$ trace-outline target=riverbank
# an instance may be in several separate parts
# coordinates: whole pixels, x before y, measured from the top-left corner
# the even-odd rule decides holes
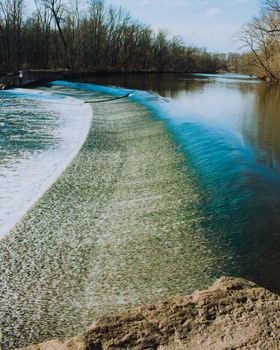
[[[207,290],[196,292],[189,296],[176,298],[152,305],[146,305],[123,312],[113,314],[97,319],[91,327],[79,336],[64,340],[54,340],[41,344],[29,347],[21,350],[43,350],[47,349],[56,350],[117,349],[149,349],[172,350],[188,349],[193,350],[212,350],[231,349],[254,350],[278,350],[280,346],[279,326],[280,322],[280,297],[253,283],[243,279],[226,279],[222,278],[215,282],[213,286]]]
[[[169,74],[190,74],[188,75],[197,74],[215,74],[222,73],[219,71],[195,71],[173,70],[125,70],[111,69],[99,69],[88,71],[72,71],[65,69],[57,69],[51,70],[52,69],[39,70],[27,70],[19,71],[19,73],[8,73],[0,72],[0,90],[4,90],[17,87],[26,87],[39,86],[55,80],[79,81],[85,79],[101,78],[111,76],[133,75],[142,76]]]
[[[199,210],[199,195],[186,166],[186,160],[168,134],[162,121],[153,119],[151,111],[137,103],[127,100],[118,100],[103,104],[94,104],[94,117],[88,137],[79,154],[59,179],[0,244],[0,282],[1,286],[0,313],[3,349],[22,346],[52,338],[74,335],[86,328],[95,318],[108,312],[126,309],[133,306],[165,299],[171,296],[185,294],[199,288],[207,287],[219,276],[223,274],[223,257],[216,256],[215,249],[205,235],[202,224],[204,219]],[[97,91],[80,90],[52,87],[54,91],[85,99],[103,99],[104,95]]]

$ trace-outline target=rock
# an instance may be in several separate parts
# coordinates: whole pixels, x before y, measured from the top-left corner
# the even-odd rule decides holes
[[[137,307],[130,310],[112,314],[100,318],[82,335],[66,340],[56,340],[48,341],[38,345],[28,347],[23,350],[72,350],[143,349],[173,350],[177,349],[204,350],[228,350],[232,349],[273,350],[280,350],[280,297],[253,283],[240,278],[234,279],[221,278],[208,290],[194,292],[191,296],[177,297],[157,304]]]

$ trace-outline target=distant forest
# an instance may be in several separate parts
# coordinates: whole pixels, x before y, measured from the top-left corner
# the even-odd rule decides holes
[[[69,69],[73,71],[156,71],[165,72],[172,71],[213,73],[226,69],[225,55],[213,54],[209,53],[204,49],[186,46],[179,37],[170,37],[165,30],[154,32],[149,26],[139,22],[123,9],[108,5],[102,0],[89,0],[86,5],[78,0],[67,1],[59,0],[35,0],[36,8],[31,15],[27,14],[27,6],[24,0],[0,0],[0,71],[14,72],[20,69]]]

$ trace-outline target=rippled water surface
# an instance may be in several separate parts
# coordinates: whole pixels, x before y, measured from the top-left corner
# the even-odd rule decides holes
[[[0,243],[0,325],[3,336],[3,348],[28,344],[59,336],[70,336],[82,331],[98,316],[108,312],[191,292],[198,288],[205,288],[222,275],[239,276],[249,278],[275,291],[280,291],[279,273],[280,191],[280,135],[279,87],[241,76],[169,75],[119,76],[94,79],[83,83],[53,82],[42,90],[62,97],[69,96],[92,102],[93,120],[87,139],[78,155],[58,180]],[[31,138],[40,150],[52,148],[60,140],[55,131],[59,121],[57,108],[49,114],[44,108],[46,130],[42,133],[40,126],[31,132]],[[125,94],[136,89],[129,98],[103,103],[95,102]],[[13,100],[15,108],[36,110],[40,104],[33,107]],[[35,152],[26,138],[26,145],[15,152]],[[69,102],[63,109],[74,112]],[[6,106],[8,115],[15,113]],[[116,86],[105,87],[93,83]],[[25,128],[30,129],[31,121]]]
[[[77,114],[82,113],[85,107],[80,105],[80,101],[67,99],[60,95],[51,94],[25,89],[16,89],[14,90],[0,92],[0,182],[0,239],[11,228],[34,202],[46,189],[71,158],[71,155],[79,149],[80,139],[85,137],[86,117],[78,119]],[[71,109],[67,108],[70,103]],[[90,115],[87,124],[89,125]]]
[[[228,267],[230,273],[252,279],[273,290],[280,292],[280,110],[280,89],[278,85],[267,84],[245,76],[235,75],[179,75],[169,74],[167,75],[154,75],[116,76],[94,79],[97,83],[151,91],[164,97],[170,102],[162,108],[160,117],[165,120],[176,141],[182,148],[192,168],[204,199],[203,203],[204,213],[209,217],[206,226],[219,254],[226,251],[234,263]]]

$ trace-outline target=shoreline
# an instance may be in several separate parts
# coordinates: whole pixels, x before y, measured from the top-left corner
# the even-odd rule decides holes
[[[279,331],[280,313],[280,297],[252,282],[239,278],[219,278],[209,289],[197,291],[190,295],[170,299],[163,302],[150,305],[141,305],[140,307],[117,313],[106,315],[98,319],[86,330],[79,335],[61,340],[55,339],[25,348],[20,350],[42,350],[46,349],[57,350],[116,349],[133,349],[137,350],[146,349],[175,350],[190,349],[194,350],[223,349],[242,349],[246,350],[263,349],[278,350],[280,343]]]
[[[114,76],[125,75],[141,75],[182,74],[192,75],[197,74],[210,74],[217,75],[221,73],[229,73],[231,72],[217,71],[195,71],[191,72],[182,70],[180,71],[176,71],[170,70],[166,71],[148,70],[128,70],[106,69],[100,69],[85,71],[70,71],[63,69],[57,70],[53,69],[37,70],[26,70],[27,75],[29,72],[34,75],[33,79],[27,80],[24,82],[20,81],[17,73],[2,73],[2,74],[7,76],[12,75],[11,81],[7,81],[6,83],[0,83],[0,90],[8,90],[11,88],[18,87],[25,88],[41,86],[50,82],[55,80],[59,80],[74,81],[78,79],[100,77]],[[1,81],[1,71],[0,73],[0,79]]]

